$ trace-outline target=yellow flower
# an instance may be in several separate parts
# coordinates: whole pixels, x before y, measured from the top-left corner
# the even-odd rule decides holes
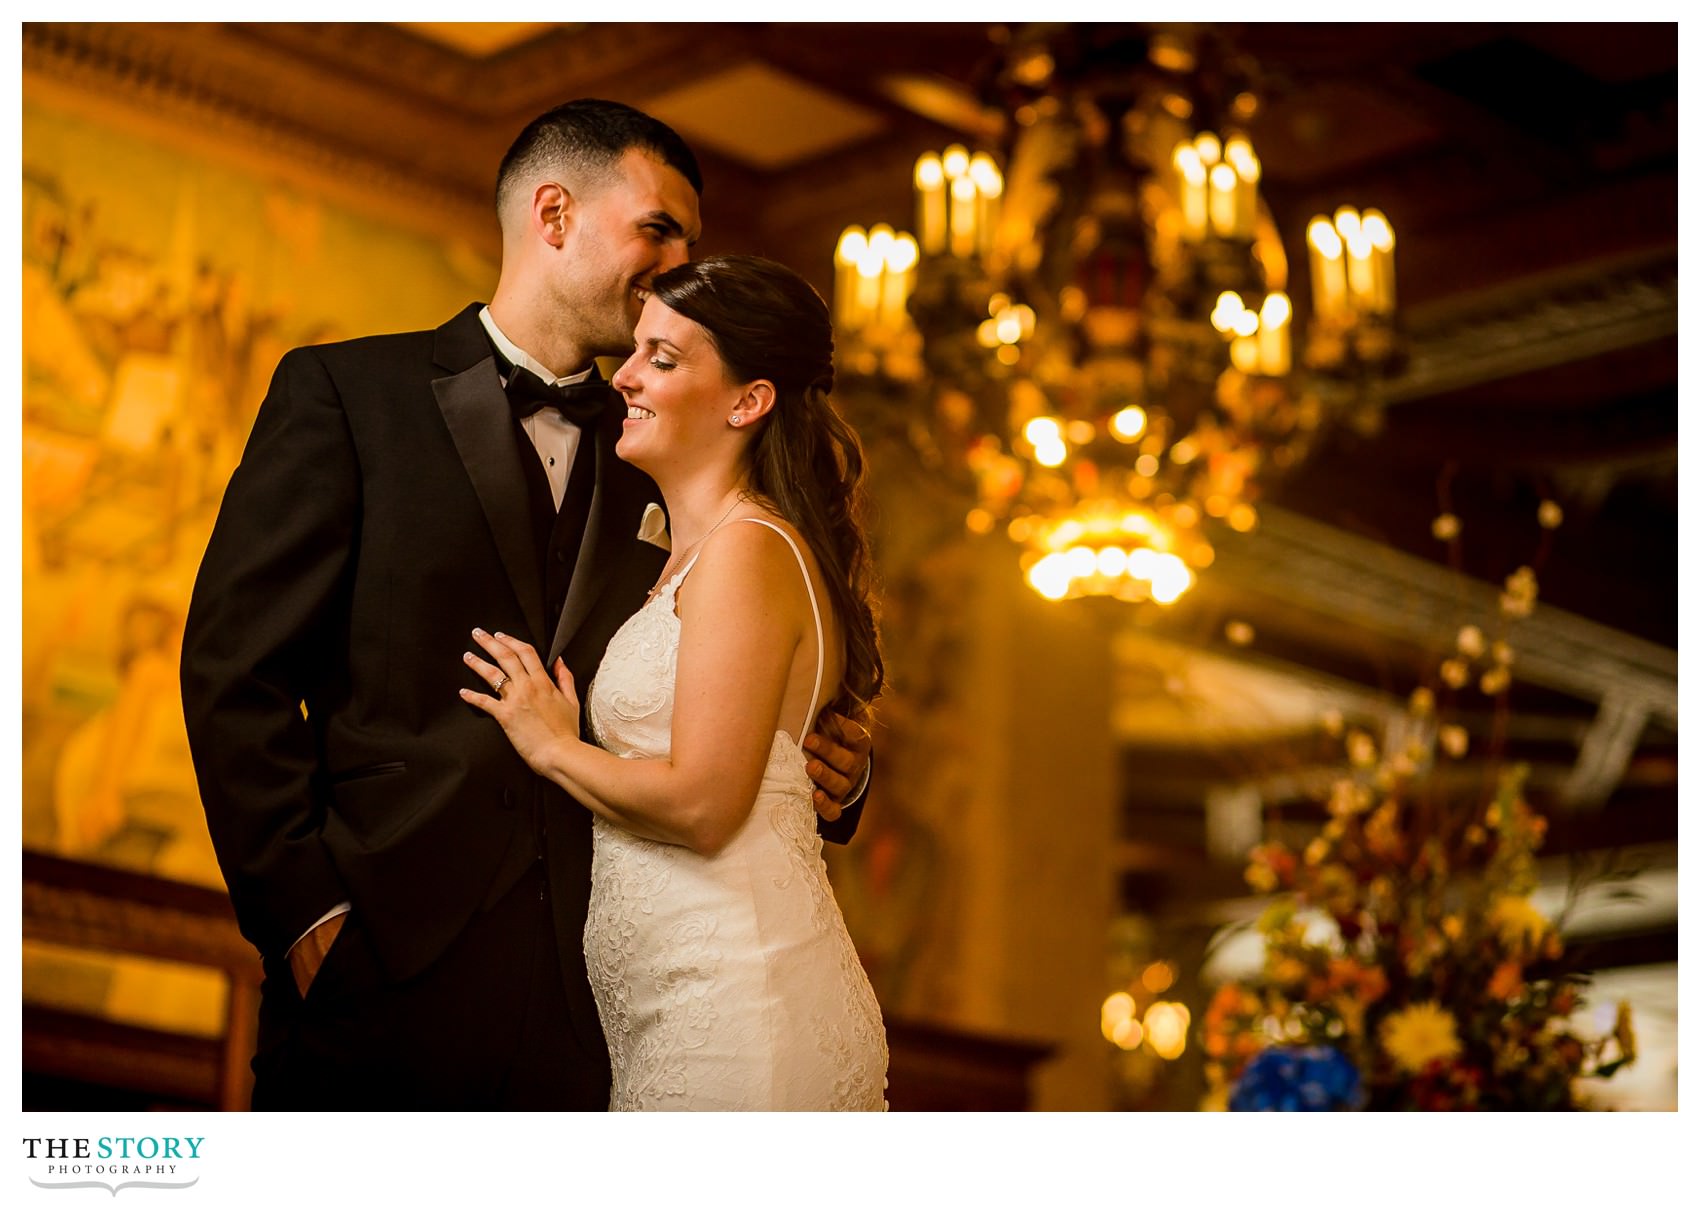
[[[1504,946],[1512,950],[1532,949],[1548,928],[1547,920],[1526,897],[1502,896],[1495,900],[1488,913],[1488,920]]]
[[[1380,1026],[1380,1041],[1387,1053],[1400,1068],[1415,1075],[1434,1061],[1452,1059],[1462,1051],[1456,1032],[1456,1022],[1453,1016],[1433,1002],[1423,1002],[1410,1005],[1388,1016]]]

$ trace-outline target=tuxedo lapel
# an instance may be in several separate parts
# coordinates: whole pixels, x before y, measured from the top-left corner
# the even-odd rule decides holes
[[[595,488],[587,525],[549,655],[550,662],[564,650],[601,598],[613,587],[634,580],[645,585],[659,572],[666,553],[636,538],[646,504],[659,498],[648,479],[621,461],[614,450],[621,431],[622,413],[611,408],[597,432],[594,453],[597,461]]]
[[[437,362],[452,373],[431,382],[437,403],[484,512],[498,552],[534,637],[548,635],[542,607],[543,596],[523,458],[489,346],[473,306],[439,330]]]

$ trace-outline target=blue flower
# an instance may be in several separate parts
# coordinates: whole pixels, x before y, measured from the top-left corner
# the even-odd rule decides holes
[[[1363,1090],[1357,1068],[1337,1049],[1331,1046],[1272,1046],[1254,1056],[1230,1091],[1228,1104],[1230,1111],[1347,1111],[1363,1106]]]

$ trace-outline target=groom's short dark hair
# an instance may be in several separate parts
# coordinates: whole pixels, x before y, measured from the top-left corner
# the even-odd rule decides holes
[[[530,121],[505,154],[497,175],[495,198],[499,213],[510,188],[548,166],[560,165],[593,172],[610,169],[631,147],[646,150],[684,176],[700,196],[702,185],[700,170],[691,149],[671,127],[641,111],[621,103],[596,99],[579,99],[562,104]]]

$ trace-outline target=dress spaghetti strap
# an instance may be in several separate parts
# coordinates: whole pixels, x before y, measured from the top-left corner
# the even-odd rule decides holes
[[[787,531],[768,520],[756,517],[748,516],[730,520],[757,523],[770,529],[780,535],[791,549],[799,564],[808,594],[817,637],[817,669],[809,707],[802,730],[795,734],[794,740],[800,742],[814,720],[824,675],[824,633],[820,611],[814,587],[805,562],[798,546]]]

